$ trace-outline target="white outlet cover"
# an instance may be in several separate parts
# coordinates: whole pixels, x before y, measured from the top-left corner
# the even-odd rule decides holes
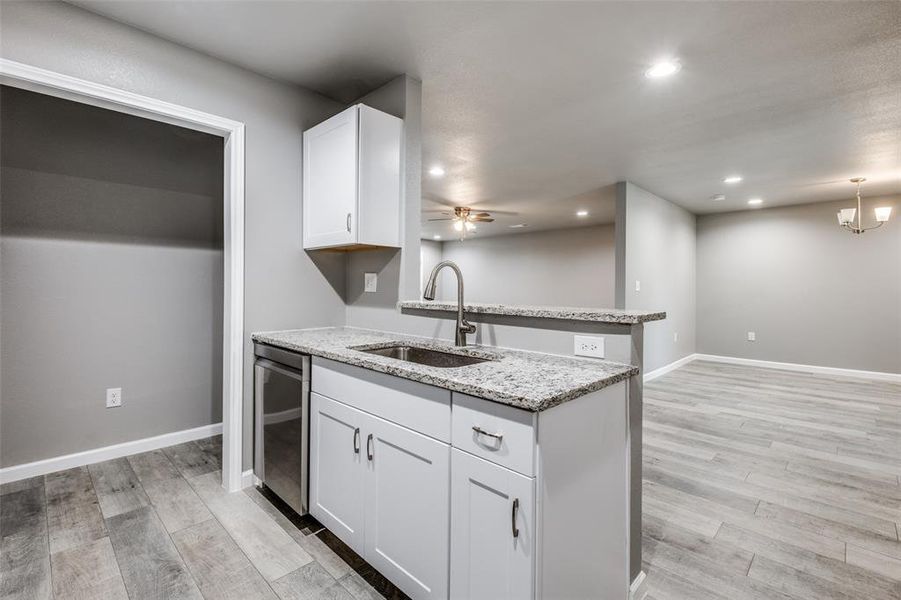
[[[635,283],[635,290],[636,292],[640,292],[641,288],[641,284],[640,280],[636,280]]]
[[[106,391],[106,408],[120,407],[122,404],[122,388],[108,388]]]
[[[377,273],[364,273],[364,292],[377,292]]]
[[[678,342],[678,332],[674,332],[673,337],[674,342]]]
[[[574,335],[574,355],[596,358],[605,358],[605,338],[596,336]]]

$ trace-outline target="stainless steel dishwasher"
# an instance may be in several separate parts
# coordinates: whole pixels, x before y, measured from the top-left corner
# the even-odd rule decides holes
[[[261,482],[300,515],[305,515],[308,510],[310,372],[310,357],[263,344],[255,343],[254,384],[254,472]]]

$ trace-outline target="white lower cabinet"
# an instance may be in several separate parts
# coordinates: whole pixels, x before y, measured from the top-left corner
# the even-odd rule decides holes
[[[310,447],[310,511],[319,521],[361,556],[364,552],[364,469],[365,456],[362,449],[362,426],[366,414],[313,392],[311,396]]]
[[[449,445],[320,395],[313,392],[311,399],[311,514],[414,600],[448,598],[449,541],[448,518],[450,451]]]
[[[372,458],[367,465],[365,492],[365,559],[412,598],[446,599],[448,594],[449,534],[448,530],[450,449],[449,445],[375,417],[370,417],[364,426]]]
[[[629,595],[628,544],[628,431],[626,382],[610,386],[536,414],[418,383],[313,357],[310,453],[310,513],[414,600],[625,600]]]
[[[450,598],[457,600],[519,600],[533,598],[535,538],[535,524],[534,479],[527,477],[454,448],[452,452],[452,472]]]

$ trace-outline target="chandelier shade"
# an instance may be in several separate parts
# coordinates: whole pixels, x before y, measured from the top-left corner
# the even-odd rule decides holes
[[[849,180],[857,185],[857,189],[856,194],[857,208],[849,208],[841,209],[837,214],[839,225],[844,228],[855,234],[861,234],[869,230],[875,229],[882,226],[891,218],[892,207],[878,207],[874,209],[875,224],[868,227],[864,227],[862,221],[863,216],[861,195],[860,191],[861,185],[867,179],[860,177]],[[855,216],[857,220],[855,225]]]

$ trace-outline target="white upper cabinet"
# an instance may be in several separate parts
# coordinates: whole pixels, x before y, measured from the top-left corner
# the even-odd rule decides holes
[[[351,248],[355,246],[373,246],[400,247],[401,169],[403,123],[401,119],[364,105],[355,105],[303,133],[303,247],[307,249],[330,248]]]

